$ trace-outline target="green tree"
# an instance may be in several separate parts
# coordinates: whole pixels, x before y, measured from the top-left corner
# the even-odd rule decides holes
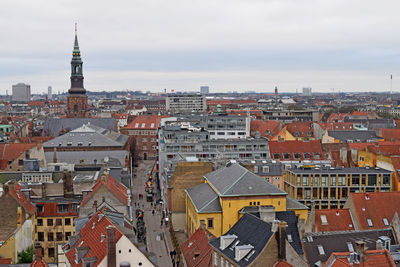
[[[33,258],[34,252],[33,246],[31,246],[24,250],[18,253],[18,262],[19,264],[26,263],[31,263],[33,262]]]

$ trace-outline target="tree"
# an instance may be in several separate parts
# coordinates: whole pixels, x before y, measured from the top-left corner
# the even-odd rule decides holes
[[[33,246],[31,246],[24,250],[18,253],[18,262],[19,264],[26,263],[31,263],[33,262],[33,258],[34,252]]]

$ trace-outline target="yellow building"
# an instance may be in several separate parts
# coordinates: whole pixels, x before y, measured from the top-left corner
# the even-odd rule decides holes
[[[187,195],[186,200],[186,223],[188,236],[199,228],[200,224],[204,224],[208,230],[214,235],[218,237],[229,230],[239,219],[241,215],[240,212],[244,207],[253,206],[272,206],[278,211],[294,210],[300,219],[307,220],[307,207],[291,199],[287,200],[287,193],[277,188],[260,177],[249,171],[239,164],[231,164],[230,166],[219,169],[204,176],[205,183],[185,190]]]
[[[67,198],[59,197],[53,200],[49,200],[45,199],[35,200],[37,209],[37,214],[35,222],[35,241],[40,242],[44,250],[43,257],[46,262],[56,262],[57,255],[56,253],[58,244],[63,244],[67,242],[69,237],[75,234],[74,220],[78,215],[78,206],[81,200],[80,198]]]
[[[366,150],[358,150],[357,161],[358,167],[375,167],[376,165],[376,154],[372,152],[370,152]]]

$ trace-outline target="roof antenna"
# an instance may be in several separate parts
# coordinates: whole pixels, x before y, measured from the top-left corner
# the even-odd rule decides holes
[[[75,23],[75,35],[77,35],[77,23]]]

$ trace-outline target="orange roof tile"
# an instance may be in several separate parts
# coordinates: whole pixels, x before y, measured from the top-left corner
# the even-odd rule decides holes
[[[22,143],[12,143],[10,144],[0,144],[0,159],[4,159],[9,161],[13,161],[19,157],[26,151],[30,150],[33,147],[38,145],[35,143],[28,143],[30,144]]]
[[[67,259],[68,257],[69,263],[73,266],[82,266],[82,262],[75,263],[76,248],[79,247],[85,247],[89,248],[89,250],[85,257],[86,258],[96,257],[97,261],[94,266],[98,266],[99,263],[105,258],[107,253],[106,238],[106,228],[111,225],[115,225],[107,217],[103,215],[101,211],[98,211],[80,231],[79,233],[80,239],[75,243],[73,247],[69,248],[66,254]],[[117,243],[123,234],[115,226],[115,242]],[[104,239],[101,237],[104,236]],[[66,248],[67,244],[64,248]]]
[[[290,264],[286,261],[281,261],[277,260],[272,266],[273,267],[292,267],[294,266]]]
[[[386,140],[384,141],[400,141],[400,129],[380,129],[380,136]]]
[[[43,259],[39,261],[35,260],[34,260],[30,266],[31,267],[47,267],[49,266]]]
[[[385,250],[367,250],[365,253],[366,257],[364,262],[356,262],[350,263],[349,258],[350,252],[336,252],[332,253],[328,260],[326,262],[324,266],[335,267],[350,267],[348,266],[357,267],[384,267],[388,266],[392,267],[396,266],[392,257],[388,250],[384,249]]]
[[[353,111],[351,115],[354,116],[367,116],[371,113],[369,112],[365,112],[357,111]]]
[[[331,209],[329,210],[315,210],[315,222],[316,228],[318,232],[341,231],[346,231],[355,230],[353,220],[349,210],[347,209]],[[325,217],[326,223],[322,221],[322,217]]]
[[[30,101],[28,104],[28,106],[41,106],[41,107],[45,106],[45,102],[41,101]]]
[[[112,177],[108,175],[103,178],[98,179],[97,183],[93,186],[92,190],[82,201],[80,205],[83,206],[96,192],[100,187],[104,186],[110,191],[126,205],[128,205],[128,201],[127,188],[122,184],[118,182]]]
[[[288,130],[293,136],[298,137],[313,137],[314,135],[313,131],[312,122],[293,122],[286,124],[287,131]]]
[[[25,209],[28,213],[33,215],[36,211],[36,208],[26,196],[23,192],[20,191],[21,187],[18,182],[17,182],[15,186],[14,187],[10,186],[9,189],[9,194]]]
[[[209,235],[206,230],[200,228],[194,232],[186,241],[182,243],[181,248],[186,262],[188,266],[194,266],[192,267],[199,266],[197,267],[206,266],[211,266],[212,253],[212,248],[208,241],[210,240]]]
[[[297,140],[295,141],[270,141],[269,144],[271,158],[275,158],[273,154],[279,154],[281,159],[285,160],[284,153],[288,153],[290,157],[288,160],[295,160],[293,159],[299,160],[294,157],[294,153],[298,153],[300,155],[300,159],[304,161],[304,153],[310,153],[310,158],[306,159],[324,159],[325,157],[322,151],[322,148],[320,140],[316,140],[306,141]],[[318,154],[320,157],[314,157],[314,153]]]
[[[264,121],[260,120],[253,120],[252,122],[251,120],[250,131],[254,137],[256,132],[260,133],[260,135],[266,137],[271,138],[276,135],[279,131],[280,126],[281,122],[280,121],[272,120],[268,120]]]
[[[370,192],[368,193],[351,193],[350,196],[349,201],[352,201],[356,214],[353,214],[358,222],[360,226],[361,230],[368,229],[380,229],[387,228],[391,222],[396,211],[400,215],[400,192]],[[367,220],[371,220],[372,225],[370,227]],[[391,204],[384,205],[381,203],[389,203]],[[385,223],[384,219],[388,220]]]
[[[353,128],[353,123],[349,122],[330,122],[328,123],[317,123],[325,130],[352,130]]]

